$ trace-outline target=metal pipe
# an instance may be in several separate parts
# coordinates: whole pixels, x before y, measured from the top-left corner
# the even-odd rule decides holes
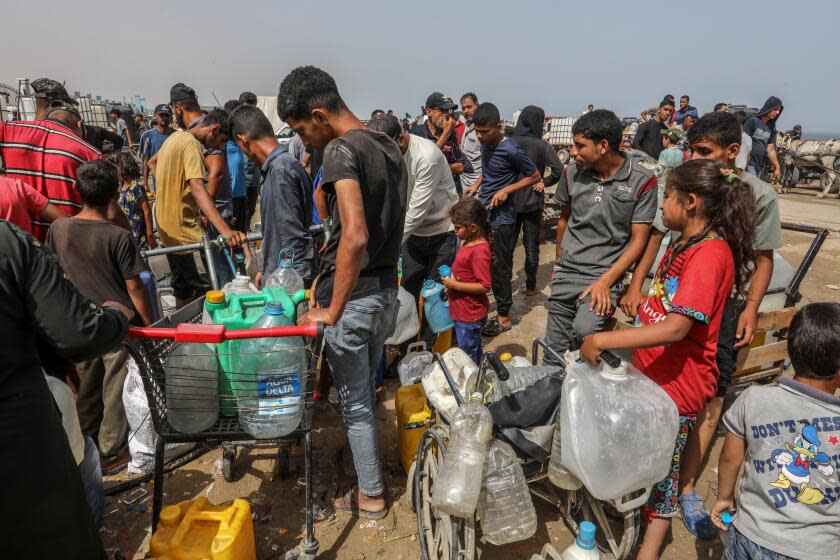
[[[211,284],[213,290],[219,290],[220,288],[218,279],[214,265],[214,258],[212,252],[212,247],[211,242],[208,236],[205,233],[202,237],[202,243],[205,252],[207,272],[209,276]]]

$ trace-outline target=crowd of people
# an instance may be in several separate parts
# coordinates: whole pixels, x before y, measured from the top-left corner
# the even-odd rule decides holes
[[[141,277],[148,268],[140,253],[159,244],[174,247],[221,236],[232,249],[243,247],[259,202],[263,260],[255,279],[258,286],[276,267],[281,249],[294,248],[294,267],[311,290],[310,309],[298,321],[324,323],[324,356],[338,393],[347,436],[340,463],[351,482],[334,497],[334,509],[378,519],[388,511],[375,423],[375,374],[398,317],[398,282],[417,299],[424,279],[440,280],[447,289],[457,345],[479,362],[483,340],[513,328],[513,255],[521,232],[525,251],[525,299],[540,294],[537,279],[545,188],[554,188],[553,200],[560,208],[545,337],[558,353],[578,351],[580,358],[596,365],[603,350],[633,349],[633,363],[671,397],[679,411],[679,431],[668,476],[656,486],[646,510],[648,523],[637,558],[658,558],[672,518],[678,515],[697,538],[716,538],[723,512],[737,509],[733,493],[741,463],[746,464],[734,525],[726,545],[726,559],[800,557],[802,542],[814,543],[807,555],[818,560],[831,558],[840,539],[836,460],[824,449],[840,436],[840,353],[840,305],[812,304],[799,311],[790,329],[790,353],[796,377],[746,391],[724,415],[727,437],[720,463],[718,500],[710,513],[694,488],[721,414],[739,350],[753,341],[759,308],[773,273],[773,251],[783,245],[775,190],[756,176],[768,161],[779,171],[773,143],[782,101],[772,96],[757,115],[742,121],[720,107],[702,117],[683,95],[676,110],[672,95],[648,111],[632,145],[662,163],[662,177],[622,150],[623,126],[613,111],[591,107],[573,124],[573,160],[565,167],[543,136],[545,110],[525,106],[511,135],[505,135],[498,107],[469,91],[457,103],[437,91],[427,97],[422,121],[409,128],[389,112],[377,111],[365,125],[346,105],[332,76],[310,65],[294,69],[280,83],[276,112],[297,134],[294,144],[281,144],[252,92],[215,109],[203,111],[194,90],[181,82],[170,88],[169,103],[156,106],[153,124],[134,142],[118,110],[113,115],[117,139],[140,154],[119,150],[103,159],[65,87],[51,79],[35,80],[37,120],[0,123],[0,222],[3,352],[0,380],[0,442],[15,461],[3,461],[0,472],[10,483],[0,506],[24,558],[49,554],[80,558],[100,557],[101,474],[126,463],[127,424],[120,397],[127,370],[128,353],[119,345],[129,325],[150,325],[154,315]],[[187,305],[211,288],[207,271],[192,253],[167,255],[177,306]],[[617,308],[635,320],[636,329],[602,332]],[[233,279],[221,247],[213,264],[220,285]],[[770,425],[794,442],[768,454]],[[666,236],[670,241],[646,292],[642,288]],[[78,417],[75,429],[66,429],[69,407]],[[786,489],[785,505],[767,488]],[[810,482],[809,463],[825,478]],[[66,397],[65,381],[74,388],[76,403]],[[309,231],[322,222],[327,236]],[[496,314],[491,318],[489,292],[493,292]],[[440,277],[440,265],[450,265],[451,273]]]

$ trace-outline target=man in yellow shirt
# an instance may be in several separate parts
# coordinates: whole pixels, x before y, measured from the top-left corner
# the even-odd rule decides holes
[[[230,136],[227,116],[223,111],[215,110],[203,115],[193,90],[180,82],[171,88],[170,98],[176,120],[181,130],[172,133],[149,164],[156,178],[156,194],[155,213],[160,239],[166,247],[200,242],[202,234],[201,215],[205,217],[221,235],[227,238],[229,246],[237,246],[245,242],[245,234],[233,230],[220,215],[206,186],[203,147],[215,148],[223,146]],[[211,286],[205,274],[199,272],[192,253],[167,255],[172,275],[172,286],[178,307],[185,305],[208,290]]]

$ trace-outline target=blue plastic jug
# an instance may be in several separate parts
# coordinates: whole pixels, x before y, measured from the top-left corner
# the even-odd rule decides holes
[[[438,271],[441,278],[451,277],[451,267],[447,265],[440,265]]]
[[[428,323],[435,334],[441,333],[450,330],[454,327],[454,323],[449,314],[449,305],[448,301],[444,301],[441,296],[444,288],[442,284],[433,281],[429,279],[424,282],[424,285],[420,295],[424,298],[424,314]]]

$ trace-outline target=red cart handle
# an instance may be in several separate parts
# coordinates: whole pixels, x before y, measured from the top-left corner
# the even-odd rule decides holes
[[[173,339],[177,342],[206,343],[220,343],[226,340],[273,337],[284,337],[299,336],[314,338],[321,336],[323,332],[323,323],[311,323],[301,326],[290,326],[246,329],[227,331],[225,325],[182,323],[173,328],[135,327],[128,328],[128,338],[162,339],[166,338]]]

